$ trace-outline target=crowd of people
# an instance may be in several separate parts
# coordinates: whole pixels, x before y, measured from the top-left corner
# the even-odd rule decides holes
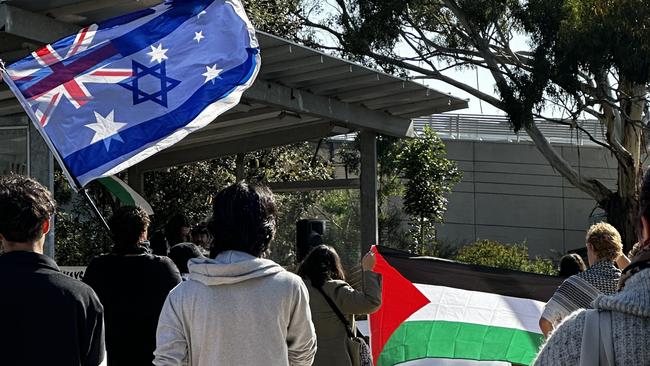
[[[548,302],[539,324],[547,338],[534,362],[535,366],[548,365],[650,365],[650,339],[646,336],[650,330],[650,171],[644,175],[639,198],[638,229],[638,242],[629,254],[630,259],[623,254],[620,234],[610,225],[602,223],[592,226],[587,234],[586,243],[590,268],[567,278]]]
[[[6,365],[160,365],[271,365],[286,366],[331,365],[354,366],[346,341],[355,328],[354,315],[374,313],[381,305],[381,276],[373,271],[376,260],[371,251],[360,261],[363,271],[361,291],[348,285],[337,251],[326,245],[316,245],[299,265],[295,275],[267,258],[276,229],[276,205],[270,189],[239,182],[215,194],[210,220],[192,230],[182,214],[171,218],[162,233],[149,235],[150,218],[142,208],[131,206],[119,207],[108,220],[114,244],[111,253],[94,258],[88,266],[82,282],[62,274],[53,259],[43,255],[43,246],[57,207],[51,193],[34,179],[16,175],[0,177],[0,241],[4,252],[0,257],[1,364]],[[645,175],[640,197],[639,240],[629,258],[623,254],[621,237],[613,226],[598,222],[588,230],[585,242],[589,269],[577,254],[567,255],[560,260],[560,274],[566,278],[546,305],[539,323],[546,338],[534,365],[615,365],[650,364],[649,340],[645,335],[650,329],[650,174]]]
[[[340,259],[333,248],[323,245],[315,247],[299,266],[298,275],[290,272],[267,258],[276,229],[276,208],[273,194],[267,188],[239,182],[215,194],[210,221],[191,229],[183,215],[173,216],[165,225],[164,232],[149,234],[150,219],[142,208],[131,206],[119,207],[108,220],[114,245],[111,252],[93,259],[87,268],[82,283],[62,274],[54,261],[43,254],[44,243],[57,207],[50,191],[31,178],[12,175],[0,177],[0,241],[4,252],[0,257],[0,311],[3,315],[0,343],[2,365],[109,365],[113,366],[164,365],[274,365],[283,366],[334,365],[353,366],[353,361],[346,344],[348,325],[354,326],[354,315],[371,313],[381,305],[381,276],[372,271],[376,260],[371,252],[362,258],[363,284],[359,292],[346,283]]]

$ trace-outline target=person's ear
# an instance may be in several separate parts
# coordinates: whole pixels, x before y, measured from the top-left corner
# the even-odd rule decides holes
[[[650,221],[644,216],[641,217],[642,227],[642,232],[643,240],[645,241],[649,239],[650,239]]]
[[[49,233],[51,227],[50,220],[51,219],[46,219],[43,224],[42,231],[43,235],[45,235]]]
[[[145,228],[140,237],[140,241],[146,241],[148,238],[148,228]]]

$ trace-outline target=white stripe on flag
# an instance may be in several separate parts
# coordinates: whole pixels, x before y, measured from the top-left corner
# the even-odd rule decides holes
[[[512,297],[476,291],[471,291],[441,286],[435,286],[415,283],[414,285],[432,302],[409,317],[406,321],[443,321],[458,322],[517,329],[537,333],[541,333],[538,323],[545,304],[536,300]]]

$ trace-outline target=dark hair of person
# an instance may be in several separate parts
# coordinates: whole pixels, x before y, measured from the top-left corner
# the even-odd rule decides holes
[[[202,258],[203,256],[200,251],[197,245],[193,243],[186,242],[177,244],[172,247],[169,252],[169,258],[174,262],[181,273],[187,273],[189,272],[187,263],[190,259],[195,258]]]
[[[203,222],[194,226],[191,230],[191,235],[210,235],[209,231],[208,230],[208,224]]]
[[[193,227],[190,232],[191,240],[196,243],[197,238],[199,238],[202,236],[207,236],[210,240],[212,239],[211,234],[208,228],[208,224],[203,222],[202,222]]]
[[[584,262],[578,254],[573,253],[564,255],[560,260],[559,269],[559,273],[558,275],[565,278],[585,271],[586,267]]]
[[[136,248],[139,244],[140,239],[143,233],[147,230],[151,220],[145,210],[140,207],[134,206],[120,206],[109,219],[109,223],[115,244],[114,251],[118,253],[130,248]]]
[[[267,187],[250,185],[243,182],[238,182],[222,190],[215,195],[213,202],[213,214],[209,223],[209,227],[213,240],[210,256],[214,258],[220,253],[229,250],[234,250],[244,252],[260,258],[268,250],[276,231],[276,208],[273,194]]]
[[[162,256],[167,256],[170,250],[168,242],[163,232],[161,231],[156,231],[151,235],[149,240],[150,242],[150,247],[152,254]]]
[[[34,179],[27,177],[13,174],[0,177],[0,234],[7,240],[11,242],[24,243],[33,242],[42,237],[44,223],[54,215],[56,204],[51,192]]]
[[[189,241],[189,237],[181,232],[181,229],[185,227],[189,228],[190,226],[189,222],[185,215],[179,213],[174,215],[170,217],[165,225],[164,229],[165,235],[169,245],[173,245],[178,243],[185,242]]]
[[[329,280],[341,280],[345,281],[345,277],[340,258],[337,253],[332,247],[325,245],[318,245],[312,249],[298,267],[297,274],[304,279],[309,279],[314,287],[322,287],[325,282]]]

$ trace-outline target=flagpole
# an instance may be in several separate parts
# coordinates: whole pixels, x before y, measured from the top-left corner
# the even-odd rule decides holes
[[[110,237],[112,238],[112,233],[110,228],[107,222],[101,213],[99,209],[88,193],[87,189],[85,188],[84,187],[81,191],[88,204],[91,206],[95,215],[101,222],[105,228]]]
[[[3,79],[15,96],[39,133],[42,137],[53,155],[59,164],[71,187],[78,192],[80,191],[95,215],[105,228],[109,236],[112,236],[110,228],[102,214],[84,187],[82,187],[78,180],[70,173],[61,156],[43,129],[43,127],[20,90],[16,85],[6,69],[4,61],[0,58],[0,69],[1,79]]]

